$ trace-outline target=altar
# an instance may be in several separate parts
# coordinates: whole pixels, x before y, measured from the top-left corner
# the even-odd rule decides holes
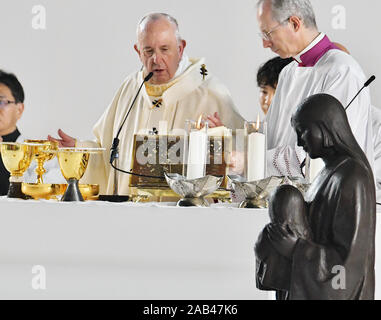
[[[269,299],[269,293],[255,288],[255,260],[253,248],[259,233],[269,221],[266,210],[237,209],[235,204],[216,204],[208,208],[178,208],[172,203],[113,203],[94,201],[79,203],[66,203],[54,201],[12,200],[0,197],[0,299],[165,299],[189,300],[193,299],[244,300]],[[37,276],[35,266],[44,271],[45,288],[35,288],[32,281]],[[376,246],[376,280],[380,282],[381,267],[379,246]],[[381,299],[380,285],[376,284],[376,298]],[[378,231],[376,244],[381,241]],[[378,220],[377,231],[381,227]]]

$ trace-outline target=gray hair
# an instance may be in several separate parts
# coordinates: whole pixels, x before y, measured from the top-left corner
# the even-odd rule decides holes
[[[139,38],[140,33],[144,31],[147,25],[152,22],[162,19],[165,19],[169,21],[175,28],[175,35],[178,42],[179,43],[180,43],[182,39],[180,35],[178,22],[177,21],[174,17],[168,14],[164,13],[150,13],[142,18],[138,24],[137,29],[137,36],[138,40]]]
[[[312,6],[310,0],[259,0],[256,7],[258,7],[265,2],[270,2],[271,4],[273,18],[279,23],[282,23],[286,20],[292,16],[296,16],[300,18],[303,22],[306,28],[317,29],[317,25],[314,11]]]

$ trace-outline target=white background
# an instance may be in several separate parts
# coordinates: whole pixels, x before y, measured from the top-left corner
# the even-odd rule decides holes
[[[24,135],[33,138],[43,138],[61,128],[77,138],[86,139],[92,138],[92,127],[108,105],[117,89],[128,74],[140,68],[139,60],[133,49],[136,25],[142,16],[151,11],[169,12],[179,20],[181,36],[188,41],[187,53],[192,57],[206,57],[208,69],[227,85],[240,112],[249,120],[255,119],[259,111],[258,92],[256,85],[256,73],[259,66],[274,55],[269,49],[263,49],[259,38],[256,17],[256,0],[195,0],[191,1],[177,0],[148,0],[142,1],[114,0],[0,0],[0,27],[1,33],[0,68],[13,72],[18,76],[26,92],[26,109],[19,126]],[[379,75],[380,79],[372,85],[372,103],[381,108],[381,65],[379,61],[381,23],[380,19],[381,5],[380,0],[312,0],[320,30],[327,33],[333,41],[344,44],[361,65],[366,75]],[[46,8],[47,18],[46,30],[36,30],[32,28],[33,13],[32,8],[36,5],[42,5]],[[337,4],[346,8],[346,30],[335,30],[331,24],[336,15],[331,11]]]

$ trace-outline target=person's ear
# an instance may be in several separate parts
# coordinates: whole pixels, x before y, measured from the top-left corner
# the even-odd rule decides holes
[[[301,19],[300,18],[296,16],[293,16],[289,18],[289,21],[293,30],[295,31],[293,32],[298,32],[300,30],[302,23]]]
[[[21,117],[24,111],[24,104],[22,103],[18,103],[17,105],[16,103],[17,111],[17,119],[18,121]]]
[[[140,59],[140,52],[139,48],[137,44],[134,44],[134,49],[137,53],[139,56]]]
[[[185,48],[187,44],[185,40],[181,40],[179,46],[179,50],[180,56],[182,56]]]

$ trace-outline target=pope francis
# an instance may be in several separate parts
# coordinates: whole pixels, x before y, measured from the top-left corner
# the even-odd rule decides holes
[[[118,167],[124,170],[131,171],[131,165],[134,134],[144,132],[165,133],[178,129],[184,129],[186,120],[196,120],[201,114],[208,115],[217,112],[225,126],[235,129],[243,127],[244,120],[237,111],[227,88],[210,73],[204,59],[191,59],[185,53],[186,41],[181,38],[176,18],[164,13],[152,13],[142,18],[138,25],[137,32],[137,42],[134,47],[143,65],[141,70],[127,77],[115,95],[111,103],[94,127],[93,131],[97,142],[77,142],[77,146],[97,147],[101,146],[106,149],[102,157],[95,157],[90,162],[83,180],[89,183],[100,183],[100,194],[128,194],[130,177],[125,174],[116,172],[110,165],[110,150],[113,141],[145,77],[152,71],[153,76],[144,86],[128,116],[127,120],[120,134]],[[48,138],[59,142],[61,147],[75,146],[76,140],[59,130],[60,139]]]

